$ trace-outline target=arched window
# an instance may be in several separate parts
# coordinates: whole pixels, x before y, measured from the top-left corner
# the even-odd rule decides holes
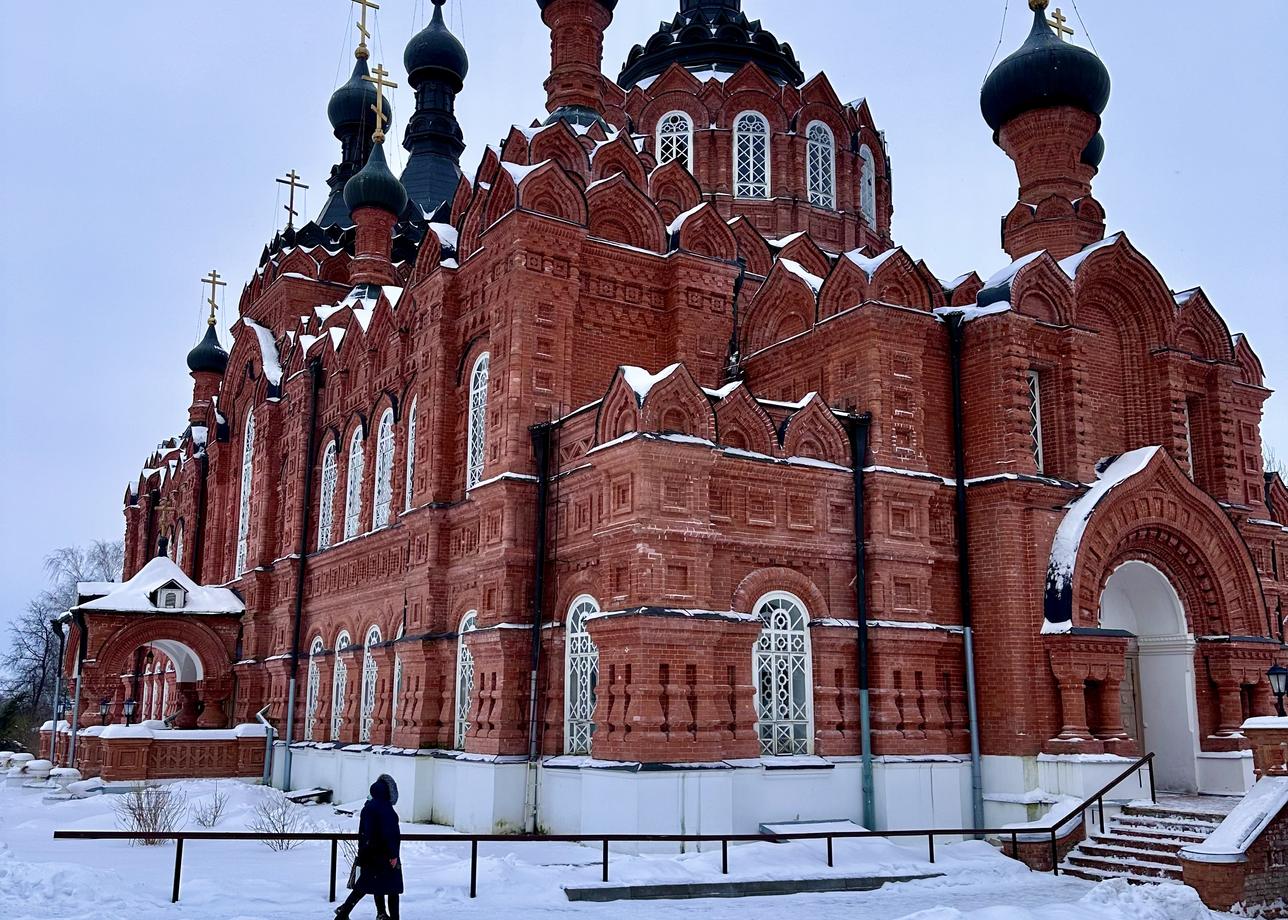
[[[835,208],[836,203],[835,186],[835,145],[833,133],[824,123],[816,121],[810,124],[807,131],[808,146],[807,163],[807,179],[810,202],[818,207]]]
[[[169,709],[170,697],[170,690],[172,682],[172,675],[175,673],[173,663],[168,663],[162,678],[162,688],[161,717],[164,720],[170,717]]]
[[[334,524],[334,504],[338,478],[338,451],[336,443],[333,439],[328,445],[324,453],[321,472],[321,488],[318,538],[317,543],[319,551],[329,548],[333,542]]]
[[[334,669],[332,687],[330,741],[339,741],[343,723],[343,717],[346,699],[347,687],[347,667],[340,653],[352,643],[348,631],[342,631],[336,641],[334,656]]]
[[[659,121],[657,131],[657,158],[659,166],[676,159],[687,169],[692,170],[693,125],[689,116],[685,112],[675,111],[666,115]]]
[[[589,596],[581,596],[572,602],[566,626],[565,685],[565,754],[590,754],[594,724],[593,720],[599,669],[599,654],[587,628],[587,619],[599,610],[597,602]]]
[[[456,697],[454,745],[457,750],[464,750],[470,724],[470,711],[473,699],[475,674],[473,656],[465,640],[466,635],[477,628],[477,611],[470,611],[463,618],[459,628],[456,670]]]
[[[387,525],[391,516],[393,464],[395,443],[394,434],[394,414],[391,407],[382,414],[377,431],[375,467],[374,504],[372,530],[378,529]]]
[[[361,489],[364,470],[364,452],[361,427],[354,432],[350,443],[346,487],[346,501],[344,531],[344,540],[358,535],[361,519]]]
[[[765,755],[807,754],[812,752],[812,673],[806,611],[801,601],[788,593],[773,593],[761,599],[755,609],[763,628],[755,647],[754,664],[757,682],[757,714],[761,752]]]
[[[173,542],[173,556],[175,564],[181,568],[184,560],[184,522],[180,520],[176,526]]]
[[[316,637],[310,647],[307,677],[306,702],[304,725],[304,740],[309,741],[315,740],[315,726],[320,697],[320,663],[318,659],[324,648],[322,637]]]
[[[417,400],[413,398],[408,418],[406,468],[404,502],[404,511],[411,511],[413,503],[416,442],[417,408]]]
[[[744,112],[736,119],[734,133],[734,151],[736,168],[734,196],[745,198],[768,198],[770,193],[769,125],[765,117],[758,112]]]
[[[860,203],[862,220],[870,227],[876,230],[877,224],[876,165],[872,150],[865,144],[860,149],[861,168],[860,183]]]
[[[359,743],[371,743],[378,677],[378,668],[372,649],[381,642],[381,634],[378,626],[373,626],[369,629],[364,642],[364,652],[361,683],[359,729]]]
[[[468,419],[466,489],[472,489],[481,482],[486,459],[486,421],[488,396],[490,357],[489,353],[484,353],[476,361],[471,372]]]
[[[246,571],[248,557],[251,501],[251,492],[253,480],[253,462],[255,433],[253,411],[248,411],[245,424],[240,491],[240,502],[237,545],[236,552],[235,575],[239,577]]]
[[[395,644],[395,653],[392,680],[392,689],[390,705],[390,727],[389,742],[392,746],[397,729],[401,705],[402,681],[402,661]],[[405,626],[400,626],[396,636],[396,642],[402,640],[405,634]]]

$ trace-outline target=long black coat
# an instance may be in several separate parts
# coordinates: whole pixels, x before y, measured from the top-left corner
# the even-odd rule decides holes
[[[404,889],[400,850],[399,821],[392,804],[396,799],[397,791],[392,779],[382,775],[370,788],[371,796],[362,809],[359,828],[358,857],[359,876],[355,890],[364,894],[381,895],[402,894]],[[391,865],[391,860],[397,860],[396,865]]]

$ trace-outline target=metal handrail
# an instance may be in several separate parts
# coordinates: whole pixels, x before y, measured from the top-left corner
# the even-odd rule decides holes
[[[827,866],[834,867],[834,840],[917,837],[927,837],[929,862],[935,864],[935,837],[1010,836],[1012,857],[1018,857],[1020,835],[1050,834],[1053,875],[1058,875],[1057,831],[1094,804],[1099,803],[1101,827],[1103,832],[1103,797],[1133,772],[1149,765],[1151,799],[1156,801],[1152,764],[1154,753],[1141,758],[1111,782],[1083,801],[1076,810],[1048,828],[949,828],[756,834],[604,834],[576,835],[419,833],[411,832],[400,834],[402,842],[469,843],[471,848],[470,898],[478,897],[478,844],[492,842],[523,843],[577,843],[598,842],[602,844],[602,881],[609,882],[610,843],[721,843],[723,875],[729,874],[729,843],[825,840],[827,844]],[[244,832],[198,831],[148,832],[113,830],[58,830],[52,836],[57,840],[87,840],[176,841],[172,902],[179,900],[184,841],[190,840],[219,841],[252,841],[331,842],[329,900],[335,903],[339,848],[340,841],[358,841],[357,832]]]

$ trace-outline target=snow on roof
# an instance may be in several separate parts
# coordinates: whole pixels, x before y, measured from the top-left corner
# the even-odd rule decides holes
[[[789,259],[780,258],[778,262],[788,271],[805,281],[816,297],[819,293],[824,283],[824,279],[811,273],[799,263]]]
[[[871,258],[862,255],[860,250],[856,250],[845,253],[846,257],[864,271],[870,281],[881,266],[898,252],[901,251],[901,247],[896,247]]]
[[[1090,255],[1099,250],[1116,244],[1122,237],[1122,233],[1116,233],[1099,242],[1089,245],[1078,253],[1059,262],[1060,268],[1072,279],[1076,277],[1077,272],[1083,263]]]
[[[194,425],[190,428],[193,444],[199,448],[204,448],[208,442],[208,426]]]
[[[331,327],[327,331],[333,344],[333,348],[338,352],[346,332],[346,327]]]
[[[948,281],[942,279],[938,279],[947,291],[954,291],[959,287],[975,273],[973,272],[968,272]]]
[[[779,248],[784,248],[797,239],[805,235],[805,231],[801,230],[787,235],[779,239],[766,241],[770,247]]]
[[[79,597],[100,597],[108,594],[122,584],[120,582],[102,581],[85,581],[77,583],[77,593]]]
[[[984,283],[984,290],[1001,287],[1007,284],[1017,276],[1020,270],[1042,256],[1047,250],[1040,250],[1021,257],[988,278]]]
[[[160,556],[151,560],[131,580],[113,586],[113,590],[100,598],[80,605],[73,609],[93,611],[153,613],[176,611],[155,607],[150,596],[158,589],[172,582],[178,585],[188,593],[182,613],[242,613],[246,609],[244,605],[230,589],[219,587],[204,587],[196,584],[168,557]]]
[[[1160,449],[1156,445],[1127,452],[1098,468],[1097,479],[1084,495],[1066,506],[1067,511],[1058,528],[1051,549],[1047,577],[1048,590],[1062,591],[1070,583],[1083,536],[1090,518],[1102,500],[1115,488],[1142,471]],[[1071,628],[1071,621],[1057,623],[1047,620],[1043,627],[1043,633],[1066,632]]]
[[[677,234],[681,229],[686,221],[705,206],[705,201],[679,215],[667,228],[668,233],[672,235]]]
[[[1175,303],[1179,306],[1183,306],[1191,300],[1199,293],[1200,289],[1196,287],[1188,290],[1175,293],[1174,298]]]
[[[934,314],[942,320],[951,315],[960,315],[965,323],[981,317],[1010,312],[1011,308],[1008,301],[999,301],[985,306],[973,305],[969,306],[947,307],[934,308]]]
[[[743,381],[736,380],[714,389],[703,388],[705,393],[710,397],[720,400],[724,399],[741,386],[743,385]]]
[[[551,160],[547,159],[535,164],[526,165],[510,162],[502,162],[501,166],[512,178],[517,185],[521,183],[526,176],[546,165]]]
[[[1248,849],[1266,828],[1288,805],[1288,776],[1267,776],[1259,780],[1207,839],[1201,843],[1183,847],[1182,854],[1187,858],[1201,862],[1227,862],[1242,861]]]
[[[681,366],[678,362],[665,368],[656,374],[651,374],[644,369],[636,366],[622,366],[621,370],[627,384],[635,393],[638,405],[642,406],[652,388],[678,371]]]
[[[438,237],[441,243],[449,246],[454,249],[458,247],[459,237],[458,231],[453,225],[446,223],[431,222],[430,227]]]
[[[258,339],[261,351],[264,373],[269,382],[275,386],[280,386],[283,374],[278,352],[272,331],[249,319],[243,318],[241,322],[254,331]]]

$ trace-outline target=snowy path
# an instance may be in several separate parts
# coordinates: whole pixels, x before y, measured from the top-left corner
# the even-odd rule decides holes
[[[496,920],[577,915],[648,916],[650,920],[678,920],[699,909],[710,920],[744,920],[808,914],[812,920],[894,920],[912,915],[921,920],[1208,920],[1213,916],[1198,906],[1192,892],[1179,886],[1128,888],[1032,873],[978,842],[942,846],[940,862],[931,868],[918,852],[881,841],[837,842],[837,870],[827,870],[820,843],[758,844],[730,849],[732,878],[811,877],[944,871],[944,878],[886,886],[875,892],[687,902],[568,903],[560,886],[599,882],[598,850],[555,844],[483,844],[477,900],[468,899],[468,845],[410,844],[403,849],[408,894],[404,899],[404,917],[442,916]],[[169,903],[174,847],[141,848],[114,841],[53,841],[53,829],[113,829],[112,796],[47,805],[36,791],[0,787],[0,917],[51,920],[234,920],[329,918],[333,909],[326,901],[329,846],[310,843],[283,854],[246,842],[190,842],[185,845],[182,898],[178,906]],[[719,852],[675,857],[613,855],[611,863],[614,884],[719,878]],[[263,789],[224,783],[232,798],[219,830],[243,830]],[[337,818],[328,807],[303,809],[314,828],[356,828],[356,819]],[[210,793],[210,783],[184,784],[191,803]],[[354,916],[369,917],[375,914],[368,901]]]

